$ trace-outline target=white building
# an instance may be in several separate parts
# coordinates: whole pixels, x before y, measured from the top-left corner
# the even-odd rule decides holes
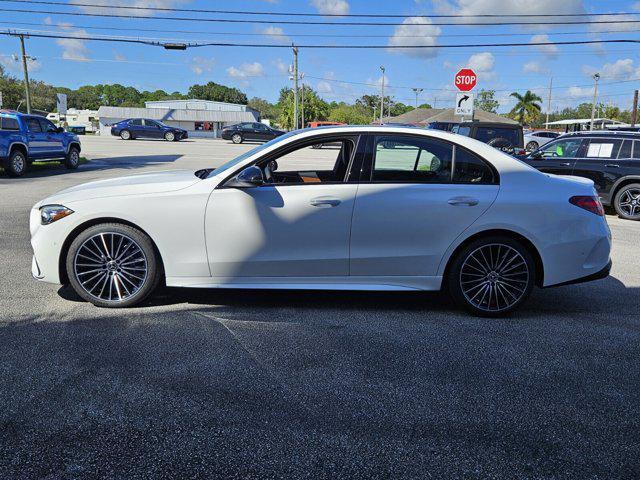
[[[86,132],[93,132],[97,130],[98,126],[98,112],[95,110],[78,110],[74,108],[68,108],[66,115],[61,115],[58,113],[49,113],[46,118],[58,125],[61,121],[66,123],[70,127],[84,127]]]
[[[256,122],[260,120],[259,113],[245,105],[193,99],[188,100],[170,100],[145,102],[145,108],[119,107],[101,106],[98,111],[101,135],[109,135],[111,125],[120,121],[131,118],[147,118],[163,122],[167,125],[182,128],[188,131],[190,137],[220,137],[222,127],[242,122]]]

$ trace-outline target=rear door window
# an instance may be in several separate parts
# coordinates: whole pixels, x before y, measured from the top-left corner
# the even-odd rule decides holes
[[[594,138],[587,140],[586,152],[584,156],[591,159],[613,159],[617,158],[622,142],[620,139],[603,138]]]
[[[455,152],[455,156],[453,180],[454,183],[487,184],[497,184],[498,181],[493,171],[484,160],[468,150],[456,144]]]
[[[640,140],[635,140],[634,143],[632,154],[632,158],[636,159],[640,159]]]
[[[134,119],[132,120],[131,120],[130,124],[136,126],[142,126],[143,124],[142,119]]]
[[[625,139],[623,142],[618,154],[618,158],[621,159],[627,159],[631,158],[632,148],[632,140]]]

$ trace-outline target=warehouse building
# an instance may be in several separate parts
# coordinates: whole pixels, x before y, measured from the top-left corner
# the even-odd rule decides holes
[[[260,121],[259,113],[245,105],[192,99],[193,100],[177,100],[155,101],[145,102],[145,108],[121,107],[101,106],[98,111],[100,135],[110,135],[110,128],[114,123],[131,118],[147,118],[163,122],[167,125],[182,128],[188,131],[190,137],[220,137],[222,127],[242,122],[256,122]]]

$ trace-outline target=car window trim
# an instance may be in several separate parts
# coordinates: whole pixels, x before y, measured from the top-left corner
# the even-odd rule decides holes
[[[326,136],[322,136],[322,142],[318,142],[318,137],[300,139],[300,140],[289,143],[265,155],[260,157],[236,170],[217,185],[214,189],[238,189],[235,187],[226,185],[228,182],[243,170],[260,162],[267,162],[297,150],[320,143],[329,143],[341,139],[349,139],[354,141],[354,148],[351,154],[347,167],[346,173],[342,181],[332,182],[299,183],[281,184],[266,184],[254,188],[260,188],[284,186],[290,187],[299,186],[332,185],[353,184],[358,182],[349,180],[355,157],[360,152],[364,135],[362,132],[350,132],[345,134],[333,134]]]
[[[406,133],[396,135],[407,137],[407,136],[422,139],[434,139],[452,146],[452,155],[450,177],[449,182],[425,182],[403,181],[386,181],[382,180],[376,181],[372,181],[375,152],[376,137],[385,135],[378,132],[368,132],[367,135],[371,139],[368,143],[367,150],[367,154],[364,160],[365,166],[363,166],[359,182],[361,184],[392,184],[415,185],[500,185],[500,176],[496,168],[482,156],[471,150],[451,141],[435,137],[418,135]],[[472,184],[468,182],[453,181],[455,169],[456,155],[457,148],[465,149],[478,158],[492,171],[494,181],[491,183],[480,183]]]

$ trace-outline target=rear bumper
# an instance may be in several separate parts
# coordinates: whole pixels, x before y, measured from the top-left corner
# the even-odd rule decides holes
[[[560,283],[558,284],[545,286],[544,288],[555,287],[576,284],[588,282],[598,280],[605,278],[609,276],[612,266],[612,262],[610,259],[606,266],[599,271],[589,275],[569,281]]]

